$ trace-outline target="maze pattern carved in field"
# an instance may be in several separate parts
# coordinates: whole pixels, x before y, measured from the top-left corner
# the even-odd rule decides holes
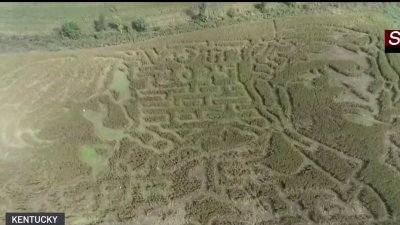
[[[400,155],[399,128],[400,102],[399,89],[400,57],[383,54],[374,34],[329,21],[302,22],[301,30],[297,27],[301,21],[283,20],[274,22],[274,35],[234,41],[208,40],[197,42],[186,42],[115,52],[113,57],[101,57],[115,63],[100,80],[105,85],[85,100],[75,104],[96,111],[105,111],[99,131],[111,133],[113,138],[95,137],[109,148],[108,162],[110,167],[108,173],[94,181],[76,180],[76,185],[64,189],[50,190],[47,195],[48,204],[57,210],[75,200],[78,207],[67,211],[72,218],[82,218],[81,207],[88,206],[87,220],[94,224],[118,222],[161,224],[197,225],[336,224],[397,224],[400,213]],[[118,76],[125,76],[129,83],[129,90],[118,90],[111,88],[113,79]]]

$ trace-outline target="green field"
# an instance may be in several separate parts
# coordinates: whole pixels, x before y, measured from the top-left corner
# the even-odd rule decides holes
[[[111,19],[113,15],[120,17],[122,21],[131,21],[139,17],[149,17],[152,19],[149,22],[155,25],[165,25],[169,23],[173,23],[177,21],[182,22],[188,19],[185,16],[184,10],[189,7],[192,3],[169,3],[165,4],[159,3],[151,3],[153,4],[143,3],[132,4],[126,3],[2,3],[0,6],[0,33],[7,34],[47,34],[52,32],[63,23],[67,21],[75,21],[85,30],[90,31],[94,31],[93,22],[102,13]]]

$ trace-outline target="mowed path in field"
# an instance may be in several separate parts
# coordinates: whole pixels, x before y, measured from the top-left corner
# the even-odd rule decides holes
[[[58,211],[66,213],[68,224],[192,224],[340,224],[353,223],[371,224],[398,223],[400,194],[397,190],[400,185],[400,151],[398,118],[400,114],[399,91],[400,58],[383,54],[373,27],[349,18],[321,17],[317,18],[300,17],[275,21],[205,30],[132,44],[107,48],[52,53],[40,52],[0,55],[0,181],[0,211]]]

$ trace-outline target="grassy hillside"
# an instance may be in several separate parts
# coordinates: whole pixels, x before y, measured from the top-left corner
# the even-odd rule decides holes
[[[4,3],[0,4],[0,52],[23,52],[35,50],[56,50],[100,47],[149,39],[155,37],[193,31],[206,28],[261,21],[301,15],[332,15],[340,17],[342,15],[352,15],[363,20],[369,17],[383,16],[386,20],[396,23],[399,9],[396,3],[372,3],[368,4],[358,3],[267,3],[263,5],[253,2],[251,3],[208,3],[205,12],[206,20],[202,21],[193,18],[199,13],[199,3]],[[79,26],[82,34],[79,39],[73,40],[60,36],[60,30],[63,23],[74,22]],[[101,14],[104,15],[107,30],[96,33],[94,24]],[[136,31],[132,26],[132,22],[142,17],[147,25],[147,30],[140,32]],[[109,24],[120,24],[125,29],[119,30]]]
[[[77,22],[82,29],[88,32],[94,32],[93,21],[99,17],[99,14],[104,14],[108,20],[112,20],[112,16],[118,16],[123,22],[128,23],[133,20],[142,17],[146,18],[151,25],[156,26],[163,26],[185,22],[191,18],[186,14],[186,10],[196,6],[198,3],[103,3],[4,3],[0,5],[0,33],[5,34],[47,34],[52,33],[54,29],[59,28],[62,23],[66,21],[72,21]],[[235,3],[212,3],[208,6],[213,10],[222,12],[231,6]],[[252,7],[252,3],[237,3],[235,4],[245,8]]]
[[[93,22],[101,13],[110,19],[112,16],[117,15],[123,21],[130,21],[138,17],[143,17],[150,18],[150,22],[160,25],[167,23],[172,23],[176,21],[184,21],[188,19],[185,15],[184,9],[188,8],[193,3],[169,3],[165,4],[159,3],[136,3],[134,4],[126,3],[39,3],[4,3],[0,5],[0,33],[7,34],[47,34],[53,32],[53,29],[58,28],[64,21],[72,21],[76,22],[81,26],[83,30],[90,31],[94,31]],[[174,20],[170,20],[173,16]]]

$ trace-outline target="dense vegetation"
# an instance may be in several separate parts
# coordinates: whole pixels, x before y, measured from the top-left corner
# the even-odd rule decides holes
[[[63,24],[61,28],[61,35],[71,39],[78,39],[81,35],[81,30],[79,26],[74,22],[70,22]]]

